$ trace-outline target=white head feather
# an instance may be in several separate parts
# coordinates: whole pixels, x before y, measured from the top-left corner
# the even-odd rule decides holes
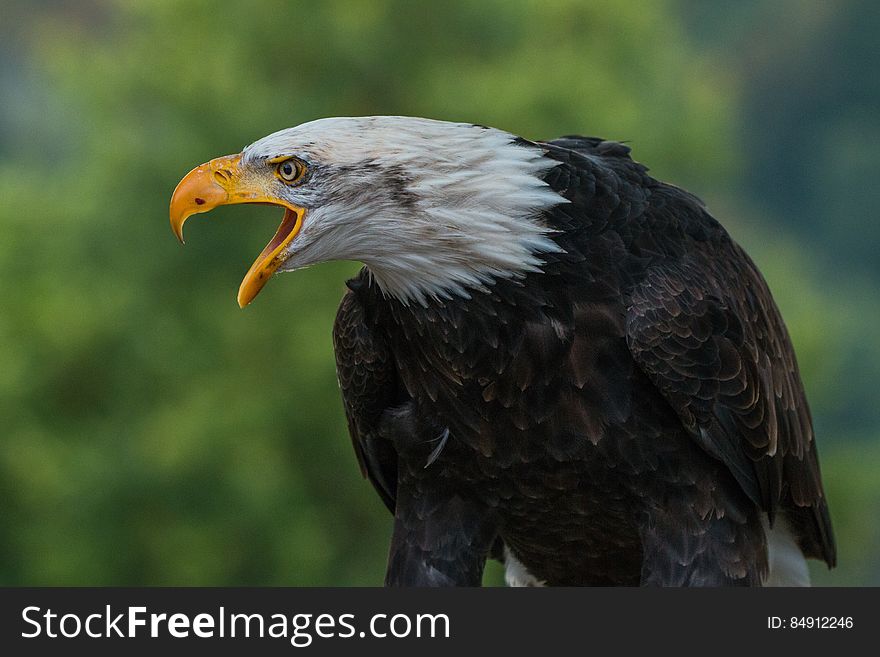
[[[326,118],[271,134],[243,149],[242,165],[265,166],[266,159],[293,155],[306,163],[308,171],[300,184],[287,188],[287,200],[308,210],[300,232],[290,245],[282,270],[292,270],[328,260],[356,260],[365,263],[384,293],[407,303],[456,295],[468,297],[468,289],[482,289],[498,278],[518,277],[542,267],[541,253],[560,251],[541,218],[543,210],[568,201],[556,193],[539,176],[558,163],[544,156],[542,150],[500,130],[465,124],[406,117]]]

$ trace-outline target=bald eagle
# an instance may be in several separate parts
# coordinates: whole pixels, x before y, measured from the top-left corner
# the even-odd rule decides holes
[[[790,339],[767,285],[755,265],[693,194],[650,177],[624,144],[576,135],[536,142],[490,127],[406,117],[325,118],[269,135],[236,154],[211,160],[185,175],[170,200],[171,225],[179,239],[187,217],[228,203],[269,203],[285,208],[279,229],[246,274],[237,297],[244,308],[274,274],[330,260],[358,260],[365,265],[342,299],[333,331],[337,372],[354,449],[360,468],[394,516],[386,585],[479,585],[487,557],[502,559],[511,585],[636,585],[689,586],[809,584],[805,556],[835,565],[835,546],[820,474],[811,418]]]

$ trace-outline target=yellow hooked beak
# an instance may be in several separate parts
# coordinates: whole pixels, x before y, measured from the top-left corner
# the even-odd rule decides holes
[[[240,168],[241,154],[218,157],[195,168],[182,179],[174,190],[170,204],[170,215],[171,229],[183,244],[183,225],[190,216],[208,211],[222,205],[246,203],[264,203],[282,206],[285,210],[284,217],[274,236],[255,261],[242,281],[238,294],[238,304],[243,308],[251,302],[286,258],[284,250],[300,231],[306,211],[270,193],[268,188],[276,181],[266,179],[257,173]]]

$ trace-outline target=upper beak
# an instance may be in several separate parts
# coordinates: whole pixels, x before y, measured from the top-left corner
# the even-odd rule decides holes
[[[236,154],[217,158],[194,168],[178,184],[173,193],[170,204],[170,215],[171,229],[183,244],[183,226],[187,219],[194,214],[206,212],[221,205],[245,203],[269,203],[287,208],[283,219],[275,235],[253,264],[243,280],[238,293],[238,302],[241,307],[248,305],[256,296],[271,276],[285,260],[285,248],[299,232],[306,210],[270,194],[264,181],[257,174],[244,172],[240,167],[241,154]]]

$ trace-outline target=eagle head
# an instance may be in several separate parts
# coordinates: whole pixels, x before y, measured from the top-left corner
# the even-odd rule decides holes
[[[318,120],[271,134],[246,147],[241,153],[216,158],[193,169],[180,181],[170,201],[171,226],[180,241],[186,218],[226,204],[267,203],[285,208],[279,229],[247,272],[237,296],[242,307],[250,303],[273,274],[332,260],[357,260],[365,264],[384,293],[407,303],[457,295],[467,297],[474,289],[484,289],[498,278],[521,276],[542,266],[541,254],[559,250],[543,211],[566,200],[549,187],[541,175],[555,164],[539,145],[493,128],[408,117],[357,117]]]

